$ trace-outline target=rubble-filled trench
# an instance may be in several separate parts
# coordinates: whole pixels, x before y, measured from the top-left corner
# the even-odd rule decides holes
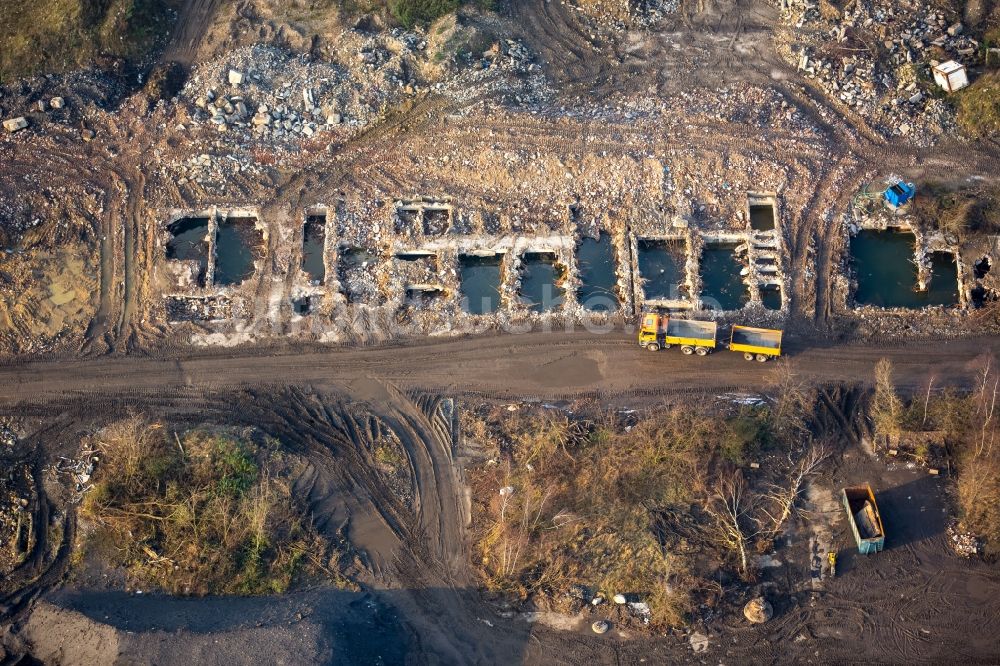
[[[165,274],[173,276],[172,288],[165,293],[167,318],[176,324],[196,324],[193,341],[219,345],[276,334],[335,343],[488,330],[629,320],[642,310],[655,309],[694,318],[780,326],[790,312],[795,284],[787,280],[793,259],[788,248],[789,232],[781,211],[787,205],[780,193],[753,191],[731,194],[728,214],[718,205],[682,215],[635,217],[605,210],[596,218],[586,218],[591,209],[577,201],[524,218],[471,206],[451,195],[369,200],[355,198],[309,205],[279,228],[259,209],[212,207],[201,212],[173,211],[166,217]],[[915,222],[875,210],[861,223],[843,222],[843,272],[833,277],[837,289],[846,290],[844,316],[866,318],[873,309],[918,319],[922,313],[964,312],[987,299],[981,284],[989,259],[972,267],[962,260],[961,248],[941,234],[920,233]],[[220,243],[239,243],[235,252],[248,269],[242,280],[219,279]],[[253,233],[257,243],[220,233],[227,223]],[[284,300],[262,295],[269,283],[291,285]],[[253,330],[247,324],[263,315],[273,325]],[[268,249],[265,238],[281,239]],[[191,251],[201,261],[192,265]]]
[[[167,319],[174,323],[197,323],[202,341],[227,343],[229,334],[243,335],[256,307],[276,308],[271,297],[261,301],[257,293],[270,282],[291,284],[286,307],[278,306],[282,334],[333,342],[460,332],[510,326],[619,320],[648,307],[681,310],[693,316],[720,317],[749,315],[777,322],[783,315],[783,248],[778,223],[773,219],[767,230],[753,230],[749,210],[739,212],[730,231],[712,230],[671,221],[669,234],[640,234],[613,220],[583,222],[578,203],[529,223],[534,233],[487,233],[496,213],[467,208],[454,198],[423,196],[386,203],[375,209],[363,201],[311,204],[286,227],[267,233],[270,222],[256,207],[246,211],[214,206],[201,212],[171,211],[165,219],[164,274],[173,278],[165,295]],[[282,240],[275,250],[286,258],[268,261],[264,239],[272,235]],[[525,224],[500,213],[503,227]],[[721,264],[715,253],[727,255]]]

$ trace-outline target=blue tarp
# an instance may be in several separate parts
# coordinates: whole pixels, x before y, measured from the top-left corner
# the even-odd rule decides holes
[[[904,205],[912,198],[915,193],[915,188],[910,184],[902,182],[890,186],[884,193],[885,200],[892,206],[897,207]]]

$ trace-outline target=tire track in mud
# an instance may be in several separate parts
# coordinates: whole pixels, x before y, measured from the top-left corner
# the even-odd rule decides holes
[[[32,514],[36,540],[32,549],[24,561],[0,582],[0,621],[8,624],[17,621],[29,610],[36,599],[62,582],[69,569],[72,551],[75,544],[77,523],[75,507],[71,505],[64,508],[60,523],[55,522],[60,518],[54,513],[56,505],[46,492],[45,475],[45,456],[36,456],[32,466],[32,477],[38,504]],[[50,424],[32,435],[29,442],[39,449],[44,449],[45,442],[74,437],[76,433],[72,420],[65,415],[60,415]],[[57,547],[52,541],[54,534],[60,535]],[[58,531],[52,529],[56,524],[60,525]]]
[[[141,262],[143,232],[144,228],[140,214],[140,203],[145,185],[145,178],[140,170],[130,170],[127,174],[119,173],[124,183],[125,208],[122,220],[124,260],[123,271],[123,302],[120,315],[115,330],[115,343],[127,345],[138,305],[138,293],[140,280],[137,259]],[[150,238],[154,235],[148,234]]]
[[[365,380],[351,394],[303,388],[284,389],[275,393],[249,391],[228,402],[216,401],[212,410],[216,417],[254,425],[280,439],[291,450],[305,456],[311,465],[293,486],[307,498],[316,526],[334,540],[345,534],[369,571],[356,571],[364,584],[400,612],[419,646],[418,651],[449,663],[500,663],[518,654],[522,640],[515,632],[495,632],[490,641],[481,641],[485,626],[475,618],[496,615],[480,601],[467,556],[462,481],[451,450],[451,429],[440,398],[428,395],[408,396],[389,384]],[[383,434],[392,432],[406,452],[414,494],[412,503],[396,495],[379,472],[374,454]]]
[[[512,19],[524,30],[524,37],[529,46],[541,59],[547,76],[558,84],[565,94],[571,94],[574,86],[590,88],[605,87],[608,82],[606,78],[612,69],[606,57],[592,47],[589,33],[581,26],[579,18],[574,16],[569,3],[532,0],[513,0],[509,10]]]

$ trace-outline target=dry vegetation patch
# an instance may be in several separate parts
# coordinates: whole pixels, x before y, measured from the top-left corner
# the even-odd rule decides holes
[[[966,133],[973,137],[980,138],[994,138],[1000,131],[1000,72],[995,71],[981,76],[967,88],[958,93],[957,104],[957,120],[959,124]]]
[[[19,76],[50,72],[59,72],[90,65],[96,56],[139,58],[161,43],[169,33],[173,18],[170,8],[176,2],[156,0],[47,0],[43,2],[0,2],[0,84]]]
[[[85,497],[80,514],[94,523],[87,538],[88,550],[101,553],[114,564],[124,567],[132,584],[156,587],[177,594],[235,593],[240,594],[280,593],[288,589],[298,573],[329,573],[323,563],[328,560],[327,546],[312,527],[300,501],[292,495],[289,484],[300,461],[282,450],[279,442],[256,431],[206,427],[178,433],[166,425],[133,417],[108,426],[83,444],[101,454],[94,487]]]
[[[891,364],[885,359],[878,364],[876,375],[876,392],[872,407],[872,415],[876,433],[883,445],[916,462],[937,469],[951,469],[955,475],[955,488],[961,528],[978,536],[982,540],[983,552],[989,558],[1000,556],[1000,442],[998,436],[1000,385],[1000,369],[993,358],[985,358],[981,365],[977,388],[970,392],[934,386],[934,378],[930,379],[925,389],[906,401],[897,395],[893,385]]]
[[[914,212],[926,228],[936,228],[963,237],[973,234],[992,234],[1000,230],[1000,188],[993,186],[975,186],[956,189],[931,182],[923,184],[918,190],[915,200]]]
[[[646,415],[612,414],[590,419],[571,418],[561,411],[520,409],[512,414],[498,409],[463,414],[464,436],[495,444],[494,457],[472,474],[477,562],[487,588],[563,612],[576,612],[589,605],[595,595],[609,601],[618,593],[649,606],[653,625],[681,625],[695,602],[705,601],[715,569],[731,564],[749,574],[733,542],[724,535],[726,519],[717,514],[724,509],[720,491],[727,479],[739,478],[737,468],[773,442],[771,409],[733,408],[719,413],[679,407],[659,410]],[[752,542],[758,518],[749,514],[766,505],[759,493],[746,489],[748,495],[760,500],[739,508],[734,529],[745,531],[745,546]]]

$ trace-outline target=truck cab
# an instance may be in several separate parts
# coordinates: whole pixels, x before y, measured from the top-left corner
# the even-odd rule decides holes
[[[638,339],[639,345],[643,348],[647,348],[651,342],[657,346],[653,350],[659,349],[662,338],[666,328],[668,318],[655,313],[646,313],[642,316]]]

